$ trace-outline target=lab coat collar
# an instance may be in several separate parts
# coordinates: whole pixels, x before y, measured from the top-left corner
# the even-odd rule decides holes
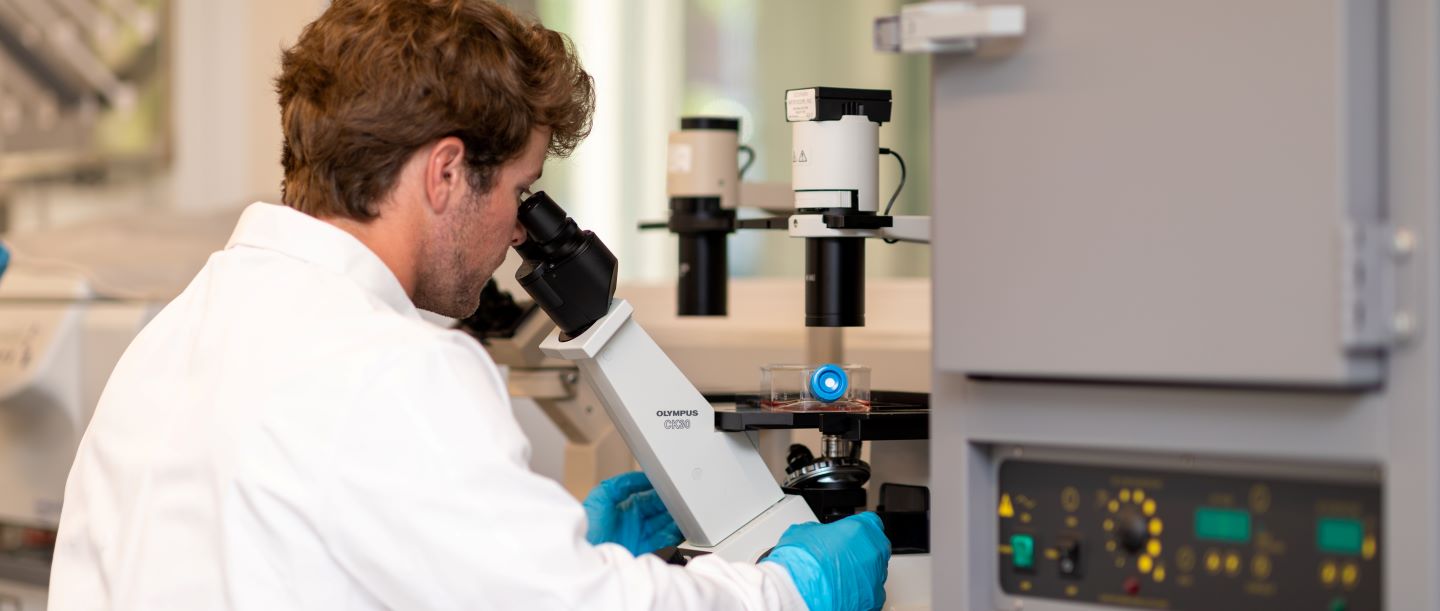
[[[419,313],[394,274],[375,253],[352,235],[335,226],[287,206],[256,202],[244,210],[227,245],[227,249],[240,245],[275,251],[316,265],[347,277],[401,314],[419,319]]]

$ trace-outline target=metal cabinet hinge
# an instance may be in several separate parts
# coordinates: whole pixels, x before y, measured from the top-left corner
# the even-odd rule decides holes
[[[1408,255],[1406,244],[1413,246],[1413,234],[1404,230],[1399,231],[1383,222],[1350,222],[1342,226],[1340,273],[1342,294],[1341,337],[1346,351],[1370,351],[1383,349],[1405,339],[1415,329],[1413,314],[1397,310],[1397,264]]]

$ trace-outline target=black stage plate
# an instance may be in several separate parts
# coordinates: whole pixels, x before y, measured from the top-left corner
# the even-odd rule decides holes
[[[769,429],[817,429],[823,434],[838,435],[846,439],[859,441],[882,440],[909,440],[928,439],[928,426],[929,420],[928,393],[872,392],[872,403],[870,412],[778,412],[759,409],[759,395],[707,394],[705,398],[715,405],[716,429],[727,432]]]

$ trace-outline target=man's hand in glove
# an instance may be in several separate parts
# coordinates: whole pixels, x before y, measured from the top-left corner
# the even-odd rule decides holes
[[[591,544],[614,543],[621,545],[636,555],[653,552],[664,547],[675,545],[682,541],[682,536],[676,524],[646,476],[637,471],[622,474],[603,481],[588,495],[583,504],[588,520],[587,539]]]
[[[801,596],[811,611],[869,611],[883,607],[885,596],[884,590],[891,550],[880,520],[876,514],[867,512],[851,516],[829,524],[807,523],[790,526],[764,561],[780,564],[788,570]]]

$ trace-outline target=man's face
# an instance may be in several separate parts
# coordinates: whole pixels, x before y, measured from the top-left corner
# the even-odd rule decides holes
[[[414,301],[418,308],[455,318],[463,318],[473,313],[478,307],[481,288],[505,259],[509,247],[524,241],[524,233],[517,220],[518,204],[541,174],[551,134],[547,127],[533,130],[522,154],[496,169],[490,190],[484,194],[472,191],[467,180],[455,193],[446,211],[431,228],[423,248],[422,274],[417,279]]]

